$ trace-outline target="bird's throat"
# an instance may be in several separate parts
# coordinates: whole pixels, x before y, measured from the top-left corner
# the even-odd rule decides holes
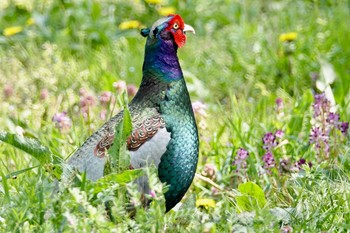
[[[159,42],[146,46],[144,63],[143,66],[143,79],[144,79],[150,76],[155,76],[162,81],[169,82],[176,81],[183,78],[183,74],[181,69],[177,55],[177,47],[172,44],[164,42]]]

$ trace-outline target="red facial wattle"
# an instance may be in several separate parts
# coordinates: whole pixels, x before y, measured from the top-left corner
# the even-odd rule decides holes
[[[165,29],[168,30],[173,34],[175,43],[176,43],[179,48],[180,48],[185,45],[186,41],[186,36],[184,32],[183,32],[185,25],[183,19],[178,15],[168,15],[174,17],[169,21],[168,25],[170,25]],[[177,25],[178,27],[176,30],[173,25]]]
[[[186,36],[183,32],[182,30],[178,30],[175,32],[173,32],[174,38],[174,40],[178,47],[180,48],[185,45],[186,41]]]

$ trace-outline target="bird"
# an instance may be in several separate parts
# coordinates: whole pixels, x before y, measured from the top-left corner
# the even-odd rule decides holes
[[[186,33],[195,31],[192,26],[185,24],[181,16],[177,14],[171,14],[154,22],[150,28],[141,29],[141,35],[146,38],[144,61],[142,68],[142,80],[137,93],[128,105],[132,122],[132,132],[125,142],[130,155],[130,169],[137,169],[152,165],[156,166],[159,180],[169,186],[164,195],[165,199],[166,212],[172,209],[183,197],[192,183],[198,162],[199,144],[198,132],[189,94],[177,54],[177,50],[186,44]],[[87,179],[95,181],[103,177],[106,160],[106,151],[113,143],[115,126],[123,119],[123,110],[108,121],[85,141],[68,160],[69,166],[86,174]],[[139,190],[145,193],[150,191],[145,178],[138,181]]]

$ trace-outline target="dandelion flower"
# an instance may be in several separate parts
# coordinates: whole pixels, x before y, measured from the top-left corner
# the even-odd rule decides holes
[[[141,23],[139,21],[135,20],[131,20],[129,21],[125,21],[120,24],[119,27],[120,30],[135,29],[139,28],[141,25]]]
[[[176,10],[176,8],[170,6],[168,7],[162,7],[158,9],[158,14],[162,16],[167,16],[171,14],[175,14]]]
[[[161,4],[162,2],[162,0],[146,0],[144,1],[150,4]]]
[[[288,33],[284,33],[279,36],[279,40],[282,42],[289,42],[293,41],[297,39],[297,33],[295,32],[290,32]]]
[[[4,29],[3,34],[4,36],[9,37],[14,35],[22,31],[23,29],[23,27],[21,26],[14,26],[12,27],[8,27]]]
[[[198,207],[202,206],[206,208],[210,207],[214,208],[216,207],[216,203],[213,199],[209,199],[203,198],[204,199],[200,199],[196,200],[196,207]]]

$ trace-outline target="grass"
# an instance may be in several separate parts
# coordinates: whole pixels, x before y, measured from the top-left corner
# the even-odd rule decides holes
[[[339,114],[341,123],[349,121],[349,62],[350,48],[348,44],[350,4],[346,1],[198,1],[171,1],[153,4],[142,1],[18,1],[0,2],[0,84],[1,94],[0,129],[38,140],[60,158],[66,158],[95,130],[107,120],[100,117],[100,113],[106,109],[107,119],[122,108],[118,103],[106,106],[97,100],[103,91],[110,91],[118,98],[113,83],[121,80],[138,86],[140,82],[145,40],[139,34],[139,28],[122,30],[117,26],[130,20],[138,20],[140,25],[148,26],[158,19],[161,6],[172,6],[196,31],[196,36],[189,35],[186,46],[179,50],[179,57],[193,102],[200,101],[206,105],[206,114],[197,114],[200,137],[200,155],[196,178],[179,207],[164,215],[163,187],[154,174],[150,174],[151,186],[157,195],[147,211],[138,207],[134,219],[127,216],[125,208],[125,187],[131,195],[131,200],[139,207],[139,195],[132,184],[122,186],[112,181],[96,195],[97,185],[81,177],[81,182],[56,192],[55,172],[50,165],[6,143],[0,143],[0,232],[146,232],[292,232],[350,232],[349,149],[348,134],[342,135],[338,129],[331,130],[329,136],[329,153],[324,150],[325,145],[320,142],[321,150],[309,141],[312,128],[330,127],[329,123],[314,116],[315,93],[321,93],[320,83],[327,87],[326,98],[335,100],[331,111]],[[262,139],[266,133],[283,130],[284,134],[277,145],[264,150]],[[55,113],[66,111],[72,125],[64,131],[58,129],[52,119]],[[81,87],[96,101],[83,116],[81,106]],[[235,160],[240,147],[249,152],[245,169],[236,170]],[[276,163],[270,168],[264,169],[263,155],[271,151]],[[113,203],[111,210],[115,220],[111,221],[106,217],[105,201]],[[297,32],[297,38],[281,42],[280,35],[289,32]],[[20,27],[15,34],[4,36],[13,26]],[[313,165],[294,166],[301,158]],[[5,177],[23,169],[29,170],[14,177]],[[245,186],[256,183],[251,193]],[[276,104],[278,97],[283,101],[283,107]],[[199,200],[205,204],[198,207]],[[262,189],[263,197],[258,195]]]

